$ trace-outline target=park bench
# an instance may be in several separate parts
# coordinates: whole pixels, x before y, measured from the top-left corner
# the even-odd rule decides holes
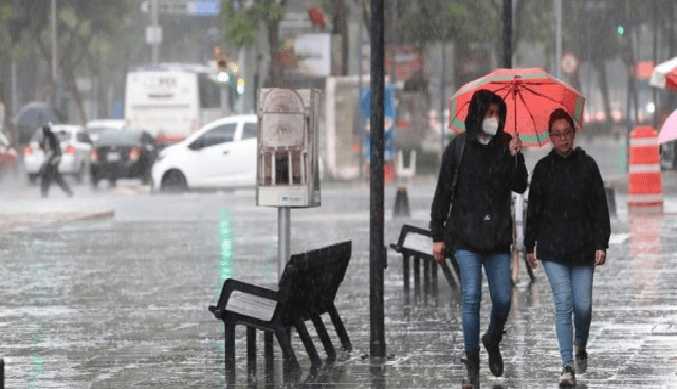
[[[339,287],[344,278],[351,255],[351,241],[346,241],[292,256],[285,267],[276,289],[259,286],[231,279],[225,281],[217,305],[207,307],[216,317],[223,321],[225,326],[225,362],[226,378],[228,382],[235,383],[235,325],[246,326],[247,348],[247,368],[249,376],[256,375],[256,329],[264,331],[264,342],[266,369],[268,375],[273,369],[273,336],[278,340],[288,370],[295,371],[301,369],[291,345],[290,328],[295,328],[305,347],[314,367],[322,363],[305,325],[305,321],[312,320],[318,336],[322,342],[329,360],[335,359],[335,350],[320,315],[328,313],[344,349],[351,350],[352,346],[340,316],[334,304],[334,300]]]
[[[410,282],[410,258],[413,258],[414,282],[415,294],[419,295],[421,286],[421,277],[420,273],[421,261],[423,262],[423,286],[425,295],[437,292],[437,263],[433,256],[432,250],[433,242],[431,231],[418,227],[406,224],[402,226],[397,244],[391,244],[391,248],[402,255],[403,263],[403,278],[405,297],[406,302],[409,298]],[[447,281],[452,288],[456,288],[459,284],[458,269],[455,263],[455,258],[446,258],[441,267],[444,275]],[[454,270],[452,270],[447,263],[446,259],[450,260]]]

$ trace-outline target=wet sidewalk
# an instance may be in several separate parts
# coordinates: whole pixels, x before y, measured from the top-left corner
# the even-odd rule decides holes
[[[98,200],[87,203],[92,211],[111,208],[116,212],[112,218],[46,225],[0,235],[3,276],[0,280],[0,354],[6,361],[6,387],[16,388],[224,388],[223,326],[205,309],[217,299],[225,272],[242,281],[268,283],[275,280],[276,212],[253,206],[248,194],[219,196],[191,194],[184,196],[149,196],[132,212]],[[440,271],[437,295],[411,292],[410,304],[405,304],[401,256],[389,249],[385,281],[386,361],[374,361],[368,356],[370,340],[368,188],[338,188],[324,187],[322,208],[292,213],[292,246],[294,253],[346,239],[354,241],[351,264],[335,301],[355,349],[350,353],[340,353],[337,361],[310,375],[310,362],[298,336],[293,335],[293,347],[301,363],[303,375],[297,383],[282,383],[277,374],[267,386],[260,351],[257,383],[247,383],[244,329],[236,331],[237,387],[374,388],[459,388],[463,373],[460,291],[449,287]],[[588,350],[590,359],[588,373],[577,376],[580,388],[677,388],[677,196],[667,195],[663,213],[627,211],[625,195],[617,192],[618,217],[612,220],[612,234],[607,264],[595,271],[593,313]],[[533,284],[522,267],[519,281],[513,290],[513,304],[502,346],[506,366],[504,377],[495,379],[489,372],[486,353],[482,349],[481,388],[556,388],[561,366],[554,326],[553,299],[547,279],[540,268]],[[403,223],[427,227],[432,185],[421,181],[408,187],[411,218],[395,219],[391,214],[396,187],[386,186],[386,244],[395,243]],[[199,218],[180,218],[160,210],[183,204],[215,210]],[[486,283],[483,288],[482,333],[486,330],[490,305]],[[321,344],[309,325],[321,357],[325,357]],[[331,326],[327,327],[337,348],[340,343]],[[148,207],[147,214],[137,211]]]

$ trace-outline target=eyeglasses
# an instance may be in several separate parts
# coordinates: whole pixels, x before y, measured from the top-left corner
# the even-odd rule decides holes
[[[563,132],[551,132],[550,135],[553,139],[567,139],[573,137],[574,133],[574,131],[572,130],[567,130]]]

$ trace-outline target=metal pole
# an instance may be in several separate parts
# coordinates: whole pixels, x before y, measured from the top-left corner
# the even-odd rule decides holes
[[[440,73],[441,71],[440,84],[440,102],[439,109],[440,135],[440,156],[444,153],[445,145],[445,121],[444,112],[445,106],[446,68],[446,42],[444,39],[441,44],[442,44],[441,55],[441,66]],[[450,116],[451,118],[451,111]]]
[[[223,84],[221,85],[220,94],[220,106],[221,116],[224,117],[228,116],[229,110],[229,105],[228,98],[229,90],[228,92],[229,85],[227,84]]]
[[[280,279],[290,255],[290,207],[280,207],[278,210],[278,280]]]
[[[658,63],[657,50],[658,52],[658,8],[657,1],[653,0],[652,4],[653,8],[654,23],[653,40],[653,59],[654,65]],[[652,97],[654,105],[653,120],[653,125],[654,129],[657,129],[658,123],[658,113],[659,109],[658,101],[657,88],[653,88],[653,95]]]
[[[391,26],[391,37],[390,44],[391,48],[390,55],[390,84],[395,85],[397,82],[396,64],[397,44],[398,46],[397,37],[397,27],[396,23],[397,19],[398,0],[390,0],[392,5]]]
[[[555,60],[556,68],[556,77],[560,79],[562,78],[561,60],[562,56],[562,0],[555,0],[556,31],[556,56]]]
[[[674,18],[674,2],[670,1],[668,7],[669,21],[670,19],[669,26],[669,58],[673,58],[675,56],[674,23],[675,25]],[[674,108],[674,93],[668,93],[668,109],[671,110]]]
[[[384,46],[384,0],[371,0],[372,21],[371,44],[371,113],[370,124],[371,128],[370,171],[370,328],[371,332],[370,347],[370,354],[372,358],[385,358],[384,309],[384,275],[385,259],[384,236],[384,89],[385,85]]]
[[[57,20],[56,16],[57,12],[56,7],[57,7],[56,0],[51,0],[51,44],[52,64],[51,68],[52,76],[51,96],[52,104],[55,105],[57,100],[56,94],[57,86],[57,43]]]
[[[359,179],[361,183],[364,179],[364,163],[365,165],[364,150],[365,135],[364,128],[364,118],[362,118],[362,108],[361,101],[362,103],[363,80],[362,48],[363,42],[363,22],[361,17],[363,5],[363,0],[359,0],[359,13],[360,17],[358,19],[359,23],[358,34],[358,67],[359,79],[358,84],[359,92],[358,90],[360,105],[359,137],[359,154],[358,158],[359,162]]]
[[[155,35],[157,33],[158,23],[158,15],[159,11],[158,0],[151,0],[151,13],[153,34]],[[159,57],[159,42],[157,42],[157,36],[154,36],[152,47],[152,63],[154,64],[158,63]]]
[[[503,68],[512,68],[512,0],[504,0],[503,5]]]
[[[247,80],[246,75],[249,73],[244,69],[247,69],[246,64],[246,55],[244,46],[239,47],[238,60],[238,73],[235,77],[240,78]],[[240,113],[244,113],[245,109],[244,102],[246,94],[246,87],[244,92],[243,90],[243,95],[239,97],[236,101],[238,103],[235,112]],[[234,83],[237,87],[237,78]],[[245,81],[245,86],[249,85]]]
[[[12,112],[9,113],[12,118],[17,111],[18,100],[16,76],[16,61],[12,58],[11,67],[11,90]]]

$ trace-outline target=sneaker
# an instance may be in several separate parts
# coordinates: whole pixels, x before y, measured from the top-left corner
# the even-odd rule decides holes
[[[568,365],[564,367],[559,380],[559,388],[575,388],[575,377],[574,370],[572,366]]]
[[[588,362],[587,354],[586,350],[584,348],[580,348],[577,346],[575,346],[575,356],[574,360],[575,364],[575,370],[579,373],[585,373],[587,370],[587,360]]]
[[[488,353],[490,370],[495,377],[499,377],[502,376],[504,370],[504,366],[502,358],[499,347],[499,344],[502,338],[502,333],[499,333],[498,335],[487,332],[482,336],[482,342]]]

